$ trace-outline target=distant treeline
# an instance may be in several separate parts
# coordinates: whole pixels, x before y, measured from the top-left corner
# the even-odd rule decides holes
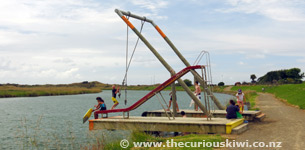
[[[83,87],[87,88],[100,87],[110,87],[112,86],[108,84],[104,84],[97,81],[87,82],[89,81],[84,81],[79,83],[63,84],[46,84],[42,85],[38,84],[34,85],[21,84],[9,83],[4,84],[0,84],[0,86],[7,86],[24,87]]]
[[[258,79],[258,84],[272,84],[276,83],[281,84],[291,84],[302,83],[302,78],[304,77],[304,73],[301,73],[301,69],[297,68],[294,68],[290,69],[274,71],[271,71],[269,72],[265,75],[259,78]]]

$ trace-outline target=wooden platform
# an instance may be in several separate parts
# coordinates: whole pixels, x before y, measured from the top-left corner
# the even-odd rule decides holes
[[[244,111],[242,115],[243,115],[244,119],[248,121],[253,121],[260,118],[258,116],[262,115],[261,111]],[[202,111],[199,111],[182,109],[178,113],[177,111],[177,116],[180,117],[181,117],[181,111],[183,111],[185,112],[187,117],[206,117]],[[142,113],[142,116],[145,117],[166,117],[164,110],[154,110],[152,111],[146,111]],[[214,118],[225,118],[226,116],[226,111],[224,110],[215,110],[211,112]],[[169,112],[168,114],[171,116],[171,115]]]
[[[214,118],[213,117],[211,121],[207,121],[206,118],[188,118],[176,117],[175,120],[170,120],[166,117],[137,117],[133,116],[128,119],[125,119],[121,116],[117,116],[113,117],[107,118],[89,120],[89,130],[100,130],[104,129],[113,130],[123,130],[146,131],[155,131],[178,132],[191,132],[202,133],[209,134],[207,133],[220,134],[226,134],[224,133],[230,134],[232,131],[232,129],[242,124],[245,119],[232,119],[218,118]]]

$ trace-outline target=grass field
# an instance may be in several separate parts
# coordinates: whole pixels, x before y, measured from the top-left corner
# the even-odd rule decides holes
[[[31,86],[25,87],[14,86],[8,85],[4,85],[6,86],[0,86],[0,97],[25,97],[44,96],[64,95],[82,94],[87,93],[97,93],[101,91],[101,88],[89,88],[83,87],[63,86],[59,87],[53,86],[37,86],[29,87]]]
[[[192,149],[197,150],[201,149],[208,150],[213,149],[213,147],[203,147],[203,145],[199,146],[198,145],[194,145],[194,143],[203,143],[203,139],[205,143],[221,142],[225,139],[219,135],[215,135],[195,134],[191,134],[183,136],[170,137],[166,138],[160,137],[155,137],[151,135],[143,133],[144,132],[133,132],[131,135],[130,139],[128,139],[129,143],[129,147],[125,148],[128,149],[156,149],[156,150],[161,148],[155,147],[147,148],[141,147],[143,148],[133,148],[133,142],[162,142],[162,146],[161,144],[162,149],[177,150],[175,149],[183,150]],[[120,145],[120,141],[118,141],[106,145],[102,148],[106,150],[119,149],[123,149]],[[179,142],[183,143],[184,144],[187,142],[193,142],[193,147],[182,147],[178,147]],[[173,140],[173,144],[172,146],[170,142]],[[174,143],[175,142],[178,144],[174,145]],[[165,143],[168,141],[169,144]],[[191,146],[191,144],[187,145]],[[198,146],[199,147],[194,147],[196,146]]]
[[[65,95],[83,94],[90,93],[97,93],[102,91],[103,90],[111,90],[112,88],[112,84],[105,84],[95,81],[91,82],[66,84],[52,85],[29,85],[7,84],[0,84],[0,98],[9,97],[25,97],[44,96]],[[127,90],[148,90],[150,91],[156,88],[159,85],[131,85],[127,87]],[[176,86],[176,90],[179,91],[183,91],[184,89],[180,86]],[[171,85],[164,89],[167,90],[171,90]],[[192,85],[191,90],[194,90],[194,87]],[[120,87],[121,90],[124,90],[124,87]]]
[[[244,86],[236,86],[231,89],[231,90],[236,91],[239,89],[241,89],[245,91],[248,90],[253,90],[259,92],[265,92],[273,94],[278,98],[285,100],[290,104],[295,105],[302,109],[305,109],[305,83],[301,83],[303,84],[289,84],[273,86],[265,85]],[[264,91],[262,91],[262,88],[264,88]]]

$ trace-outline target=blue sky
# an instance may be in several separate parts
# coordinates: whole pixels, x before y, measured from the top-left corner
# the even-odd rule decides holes
[[[134,13],[152,19],[159,26],[192,65],[199,53],[203,50],[209,51],[211,58],[213,82],[217,83],[223,81],[227,84],[233,84],[237,82],[250,81],[250,75],[254,74],[259,77],[272,70],[287,69],[298,66],[304,72],[305,68],[305,0],[299,0],[213,0],[190,0],[186,1],[182,0],[171,1],[161,0],[128,0],[124,1],[112,0],[46,0],[42,1],[32,0],[25,1],[11,0],[1,0],[0,5],[0,83],[39,84],[48,84],[69,83],[85,81],[99,81],[105,83],[122,83],[125,67],[126,25],[113,10],[117,8]],[[142,42],[139,42],[128,76],[128,84],[142,84],[161,83],[169,77],[169,73]],[[177,72],[185,67],[166,43],[150,24],[146,23],[143,30],[143,34],[165,59]],[[137,38],[134,33],[130,30],[130,51]],[[139,30],[141,22],[134,19],[129,19]],[[192,79],[191,74],[184,77]]]

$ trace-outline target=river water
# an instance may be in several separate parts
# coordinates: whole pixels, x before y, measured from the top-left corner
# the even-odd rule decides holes
[[[124,131],[88,131],[88,121],[84,124],[82,123],[82,119],[87,110],[97,104],[95,98],[99,96],[104,99],[108,110],[110,109],[113,103],[111,100],[111,90],[104,90],[103,92],[94,94],[73,95],[63,96],[49,96],[33,97],[11,98],[0,98],[0,149],[28,149],[28,147],[42,149],[55,149],[59,148],[64,149],[69,149],[90,148],[90,145],[98,143],[97,140],[108,141],[125,138],[128,136],[128,132]],[[122,93],[121,98],[117,98],[120,103],[116,108],[125,108],[131,105],[148,93],[151,91],[128,91],[127,97],[128,101],[127,105],[124,104],[125,96],[123,90]],[[141,116],[142,112],[147,111],[161,109],[162,108],[156,96],[154,97],[136,109],[130,112],[130,116]],[[193,107],[189,107],[190,99],[186,92],[182,91],[178,91],[177,94],[178,104],[180,109],[193,109]],[[230,98],[234,98],[230,95],[215,93],[215,96],[220,100],[222,104],[227,104]],[[163,91],[162,94],[168,104],[169,96],[169,91]],[[109,114],[109,116],[122,115],[122,113],[116,113],[114,114]],[[89,118],[92,119],[93,115]]]

